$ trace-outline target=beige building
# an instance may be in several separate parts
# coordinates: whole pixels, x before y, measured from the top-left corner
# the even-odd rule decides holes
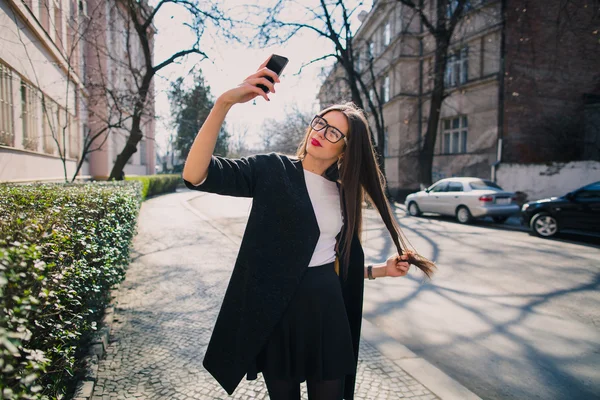
[[[104,82],[110,93],[121,93],[131,86],[132,80],[127,81],[122,65],[114,55],[121,54],[126,59],[123,47],[124,39],[115,34],[124,24],[121,13],[115,12],[115,2],[94,0],[0,0],[0,181],[56,180],[71,179],[76,172],[86,139],[104,129],[117,118],[107,92],[98,92],[98,82]],[[97,150],[86,155],[77,176],[108,177],[117,154],[122,150],[127,133],[126,124],[123,129],[108,129],[90,147]],[[153,174],[155,169],[153,102],[143,124],[144,138],[125,168],[125,175]],[[132,55],[133,65],[140,65],[141,52],[133,45]]]
[[[426,131],[429,106],[428,98],[432,88],[432,69],[434,42],[430,34],[421,25],[419,17],[408,7],[396,2],[377,1],[370,12],[362,17],[362,23],[353,40],[358,68],[369,89],[368,95],[377,104],[377,93],[382,104],[385,132],[384,156],[388,183],[392,192],[418,188],[416,152]],[[489,177],[491,164],[495,161],[498,123],[498,77],[500,54],[500,1],[487,1],[470,11],[468,23],[459,23],[451,48],[452,53],[446,73],[447,97],[442,108],[433,166],[433,180],[454,175],[471,175]],[[322,106],[332,102],[351,98],[341,82],[342,70],[334,68],[318,96]],[[373,74],[376,79],[374,92],[368,63],[368,57],[373,57]],[[363,101],[368,112],[366,96]],[[329,90],[332,86],[338,89]]]
[[[453,176],[475,176],[495,180],[502,165],[560,162],[597,158],[598,150],[590,151],[592,144],[600,143],[600,137],[593,121],[598,121],[600,55],[596,36],[582,28],[594,24],[594,14],[586,11],[585,1],[575,1],[563,7],[559,1],[539,2],[525,2],[517,0],[471,0],[465,14],[458,24],[451,42],[448,66],[445,72],[446,97],[442,106],[433,160],[433,180]],[[419,188],[416,153],[426,132],[432,86],[432,65],[435,47],[433,38],[412,9],[398,2],[375,1],[372,9],[359,17],[363,22],[353,39],[355,65],[370,90],[362,92],[377,102],[378,93],[382,104],[385,132],[384,157],[390,190],[401,195]],[[326,79],[318,95],[322,108],[331,103],[351,99],[342,68],[337,64]],[[424,0],[424,12],[430,19],[434,14],[435,0]],[[507,189],[523,190],[528,188],[516,186]],[[368,67],[368,59],[372,59],[372,72]],[[362,103],[369,112],[365,96]]]

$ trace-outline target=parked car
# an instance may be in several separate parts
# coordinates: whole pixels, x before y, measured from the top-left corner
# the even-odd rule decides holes
[[[527,226],[535,234],[541,237],[552,237],[561,231],[572,230],[595,233],[600,233],[600,181],[582,187],[559,197],[553,197],[525,203],[521,209],[521,224]]]
[[[506,191],[495,183],[488,180],[472,177],[453,177],[439,180],[425,190],[409,194],[404,203],[407,207],[409,215],[418,216],[424,213],[436,213],[444,215],[455,216],[458,221],[465,224],[470,222],[475,218],[491,216],[495,222],[504,223],[511,215],[519,213],[520,207],[515,202],[515,193]]]

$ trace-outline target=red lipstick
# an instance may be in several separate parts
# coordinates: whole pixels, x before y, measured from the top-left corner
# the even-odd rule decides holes
[[[319,141],[313,138],[312,137],[311,142],[312,145],[322,147],[322,146]]]

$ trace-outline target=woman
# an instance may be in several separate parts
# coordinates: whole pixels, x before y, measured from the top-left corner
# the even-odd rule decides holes
[[[230,395],[245,374],[252,380],[262,371],[271,400],[300,399],[300,383],[306,381],[309,400],[353,399],[359,347],[364,279],[405,276],[412,263],[430,277],[436,265],[407,249],[384,194],[385,180],[378,167],[366,120],[362,112],[351,103],[335,105],[320,112],[312,121],[295,157],[272,153],[234,159],[212,155],[220,128],[228,111],[234,104],[247,102],[260,95],[269,102],[267,94],[255,85],[263,83],[273,94],[280,77],[265,67],[267,61],[235,88],[228,90],[219,97],[191,147],[181,176],[189,189],[231,196],[252,197],[253,203],[236,262],[203,362],[204,366]],[[365,193],[378,210],[398,251],[383,264],[365,267],[360,239],[363,197]],[[271,82],[263,76],[270,76],[275,82]]]

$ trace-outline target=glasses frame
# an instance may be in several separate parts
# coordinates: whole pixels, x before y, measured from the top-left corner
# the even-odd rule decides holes
[[[313,130],[317,131],[321,131],[325,128],[325,131],[323,135],[325,139],[329,141],[331,143],[336,143],[343,139],[347,145],[347,140],[346,135],[343,134],[340,130],[333,126],[329,125],[328,121],[323,117],[319,115],[315,115],[311,121],[310,125]],[[328,128],[334,129],[340,133],[341,137],[341,138],[334,142],[327,138],[326,132],[327,133]],[[318,117],[324,121],[325,121],[325,126],[322,128],[318,129],[313,127],[313,123]]]

